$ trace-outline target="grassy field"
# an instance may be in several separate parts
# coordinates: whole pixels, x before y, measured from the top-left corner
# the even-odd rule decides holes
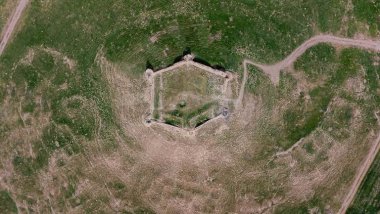
[[[380,7],[380,3],[377,1],[369,2],[362,0],[354,0],[353,2],[354,6],[354,10],[353,12],[355,15],[359,20],[367,22],[369,26],[369,30],[370,34],[374,36],[379,35],[380,25],[379,21]]]
[[[16,6],[17,1],[7,0],[0,0],[0,33],[5,25],[8,18],[15,8]]]
[[[304,172],[312,175],[313,167],[323,168],[324,163],[331,158],[326,151],[333,148],[334,143],[344,148],[348,141],[358,149],[365,136],[375,127],[377,122],[373,113],[379,109],[379,66],[373,63],[378,55],[355,49],[344,49],[337,52],[335,48],[326,44],[321,44],[310,49],[294,63],[294,70],[288,70],[286,74],[282,74],[279,87],[273,87],[268,78],[259,71],[252,68],[250,77],[248,81],[248,88],[257,100],[262,100],[259,109],[266,109],[261,114],[273,116],[260,118],[259,127],[255,129],[256,140],[265,146],[259,154],[265,159],[269,157],[266,154],[274,144],[274,150],[284,151],[299,141],[300,145],[293,157],[301,164]],[[279,207],[274,211],[278,213],[304,213],[312,209],[327,211],[325,205],[330,199],[328,195],[332,193],[333,189],[337,190],[350,180],[350,173],[355,172],[355,168],[347,167],[345,173],[341,172],[343,177],[331,179],[330,184],[315,190],[314,195],[302,203],[294,201]],[[358,193],[362,195],[360,201],[365,196],[376,198],[376,196],[363,193]],[[359,204],[356,208],[360,210],[361,206]],[[378,179],[373,176],[373,182]]]
[[[310,36],[322,32],[345,36],[363,35],[379,36],[378,3],[359,0],[352,1],[353,7],[347,7],[347,1],[340,0],[322,1],[308,0],[284,1],[268,0],[244,1],[141,1],[119,0],[104,1],[32,0],[22,27],[0,58],[0,172],[3,177],[0,183],[0,212],[14,212],[16,207],[20,213],[41,212],[129,213],[238,212],[242,210],[256,210],[274,200],[279,206],[267,208],[281,212],[330,207],[334,212],[339,205],[339,194],[344,191],[359,161],[349,157],[364,157],[367,143],[362,143],[376,122],[372,112],[379,107],[379,68],[375,64],[375,54],[353,49],[338,50],[328,45],[320,45],[311,49],[295,63],[294,70],[282,74],[280,84],[277,88],[260,72],[251,68],[244,110],[233,120],[216,130],[208,130],[195,141],[154,129],[145,129],[140,120],[150,106],[143,99],[146,86],[142,76],[148,63],[155,69],[168,66],[187,49],[213,64],[241,74],[241,59],[246,58],[270,63],[283,58]],[[192,124],[198,125],[209,118],[201,112],[212,107],[212,102],[203,102],[186,111],[186,115],[201,114]],[[306,141],[289,159],[279,158],[271,161],[276,152],[285,150],[302,139]],[[204,84],[198,93],[205,93],[207,83],[200,76],[199,83]],[[0,0],[0,10],[10,1]],[[187,80],[180,84],[171,87],[186,86]],[[0,12],[0,26],[5,20]],[[316,172],[320,172],[327,177],[318,177]],[[295,186],[293,180],[302,180]],[[295,189],[303,183],[303,189]],[[312,189],[312,194],[304,190]]]

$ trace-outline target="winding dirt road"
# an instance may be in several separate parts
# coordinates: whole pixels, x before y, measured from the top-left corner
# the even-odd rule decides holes
[[[313,37],[306,41],[302,44],[283,60],[271,65],[261,64],[247,60],[245,61],[248,63],[258,67],[271,77],[271,79],[274,83],[278,84],[279,80],[280,71],[288,67],[294,63],[298,58],[310,48],[318,44],[323,43],[328,43],[336,45],[347,46],[355,47],[360,48],[372,50],[380,52],[380,41],[369,40],[353,39],[338,37],[330,35],[318,35]]]
[[[0,57],[5,49],[5,48],[8,43],[15,28],[24,10],[28,4],[29,0],[20,0],[17,6],[15,11],[12,14],[8,20],[5,26],[3,31],[0,35],[4,35],[3,36],[0,42]]]
[[[273,83],[277,85],[280,79],[280,71],[288,67],[294,63],[298,58],[310,48],[318,44],[323,43],[327,43],[335,45],[339,45],[343,46],[354,47],[371,50],[375,51],[380,52],[380,41],[376,41],[368,39],[353,39],[345,38],[329,35],[317,35],[309,39],[302,44],[283,60],[274,64],[269,65],[267,64],[262,64],[246,59],[243,61],[244,71],[244,75],[237,103],[239,107],[241,105],[244,94],[244,90],[247,79],[248,71],[248,64],[255,66],[262,70],[266,74],[267,74]]]

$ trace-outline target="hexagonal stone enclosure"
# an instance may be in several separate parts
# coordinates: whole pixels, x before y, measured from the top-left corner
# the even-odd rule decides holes
[[[231,83],[233,76],[231,73],[218,70],[193,61],[189,55],[185,60],[167,68],[154,72],[148,69],[146,74],[151,84],[151,114],[148,120],[150,122],[156,122],[184,129],[191,130],[200,126],[216,118],[223,117],[228,117],[229,113],[233,108],[234,103]]]

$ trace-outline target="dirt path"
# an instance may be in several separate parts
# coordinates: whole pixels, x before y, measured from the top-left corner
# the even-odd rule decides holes
[[[1,56],[6,46],[9,41],[14,30],[21,16],[29,1],[30,0],[20,0],[15,10],[8,20],[5,26],[2,34],[3,36],[0,42],[0,56]]]
[[[262,64],[246,59],[243,61],[244,71],[244,75],[237,102],[237,106],[241,106],[242,100],[244,95],[245,85],[247,80],[248,70],[248,64],[255,66],[262,70],[266,74],[267,74],[273,83],[277,85],[280,79],[280,71],[288,67],[294,63],[306,50],[318,44],[323,43],[328,43],[336,45],[355,47],[360,48],[367,49],[375,51],[380,52],[380,41],[376,41],[367,39],[366,40],[360,39],[353,39],[345,38],[329,35],[318,35],[309,39],[302,44],[283,60],[274,64],[269,65],[267,64]]]
[[[248,64],[252,64],[252,62],[246,59],[243,62],[244,71],[242,83],[240,88],[239,93],[237,100],[235,104],[235,107],[238,108],[242,106],[243,96],[244,98],[245,87],[248,77]]]
[[[346,197],[338,213],[340,214],[344,214],[353,201],[358,190],[373,162],[377,154],[380,150],[380,130],[378,134],[378,135],[371,148],[363,164],[359,169],[352,185],[349,192]],[[377,119],[380,126],[380,116],[380,112],[376,114]]]
[[[263,70],[271,79],[275,84],[278,84],[279,80],[280,71],[288,67],[294,63],[306,50],[318,44],[323,43],[328,43],[336,45],[356,47],[366,49],[368,49],[380,52],[380,41],[369,40],[355,39],[343,38],[330,35],[318,35],[313,37],[306,41],[302,44],[283,60],[274,64],[270,65],[256,63],[248,60],[246,62],[255,66]]]

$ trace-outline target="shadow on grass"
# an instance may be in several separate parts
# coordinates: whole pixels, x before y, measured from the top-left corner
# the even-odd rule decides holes
[[[190,47],[186,47],[181,55],[178,56],[174,58],[173,63],[170,64],[165,67],[159,67],[155,69],[153,65],[151,64],[149,60],[147,61],[146,65],[146,69],[151,69],[156,71],[159,70],[169,67],[183,60],[186,55],[192,54],[191,49]],[[193,60],[193,61],[207,66],[221,71],[226,71],[225,67],[222,66],[217,64],[215,65],[213,65],[206,60],[198,56],[196,56]]]

